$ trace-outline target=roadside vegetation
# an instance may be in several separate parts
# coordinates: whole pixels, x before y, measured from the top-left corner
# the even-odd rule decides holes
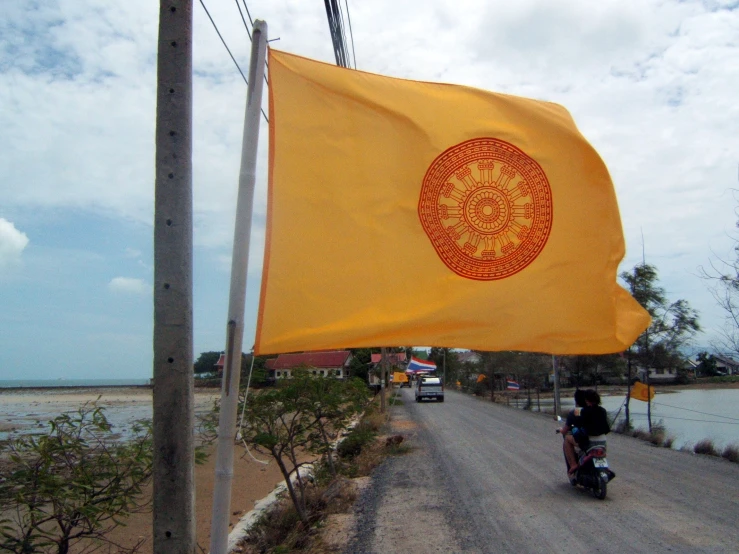
[[[408,451],[399,436],[381,440],[379,436],[387,417],[380,413],[376,400],[368,399],[366,384],[358,380],[346,381],[302,375],[298,372],[294,379],[281,384],[276,391],[262,392],[246,406],[245,417],[249,428],[243,431],[246,442],[262,453],[272,456],[284,471],[288,492],[258,519],[250,529],[242,545],[243,551],[251,553],[326,552],[327,548],[322,539],[321,531],[332,515],[350,512],[358,493],[357,479],[368,476],[388,455],[399,455]],[[300,461],[300,449],[320,455],[320,459],[311,464],[310,471],[298,476],[298,468],[306,465]],[[295,446],[296,454],[290,453]]]

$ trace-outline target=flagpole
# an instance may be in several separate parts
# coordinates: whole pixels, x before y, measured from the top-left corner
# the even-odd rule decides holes
[[[256,165],[267,40],[267,23],[257,19],[254,23],[242,147],[242,153],[233,248],[225,358],[222,383],[212,514],[210,549],[211,554],[226,554],[228,540],[235,429],[239,391],[249,250],[255,182]]]
[[[385,347],[381,347],[381,385],[380,389],[381,397],[381,413],[386,413],[385,383],[386,377],[386,373],[387,351]]]
[[[446,365],[446,349],[443,349],[443,363],[442,382],[442,387],[444,387],[446,383],[445,377]]]
[[[554,418],[556,419],[560,414],[560,392],[559,371],[559,367],[557,359],[555,355],[552,355],[552,359],[554,388]]]
[[[153,504],[152,525],[154,554],[192,554],[196,550],[193,428],[194,424],[193,366],[192,259],[192,0],[167,1],[161,0],[158,31],[154,225],[153,350]]]

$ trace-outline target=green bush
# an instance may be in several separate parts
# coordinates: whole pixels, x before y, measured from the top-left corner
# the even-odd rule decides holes
[[[362,449],[368,444],[375,440],[376,434],[370,426],[360,423],[338,444],[337,451],[338,455],[342,458],[352,459],[361,453]]]

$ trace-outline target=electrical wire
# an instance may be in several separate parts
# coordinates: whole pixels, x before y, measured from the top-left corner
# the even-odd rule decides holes
[[[248,7],[246,4],[246,0],[243,0],[244,6],[245,9],[250,22],[253,28],[254,22],[251,15],[250,14]]]
[[[250,41],[251,43],[252,39],[251,33],[244,17],[239,0],[235,0],[236,5],[240,15],[246,31]]]
[[[345,67],[351,68],[351,64],[349,60],[348,51],[348,45],[346,37],[343,11],[341,5],[341,0],[334,0],[337,2],[339,17],[339,22],[341,34],[342,42],[342,48],[344,52],[345,60]]]
[[[199,0],[208,17],[232,60],[236,66],[244,81],[248,87],[248,82],[245,76],[238,63],[231,52],[226,42],[220,32],[215,22],[211,16],[203,0]]]
[[[239,429],[237,431],[237,438],[242,441],[247,452],[252,459],[257,462],[265,465],[269,465],[269,461],[265,461],[255,458],[249,449],[241,431],[243,427],[245,412],[247,401],[250,384],[251,379],[254,365],[255,357],[252,352],[252,357],[250,369],[246,387],[245,391],[244,402],[240,419]]]
[[[252,35],[249,29],[249,25],[247,25],[242,12],[239,0],[235,0],[238,9],[241,17],[250,42],[252,42]],[[253,28],[254,24],[246,3],[246,0],[242,0],[244,7],[250,22],[251,27]],[[269,84],[266,73],[263,75],[265,83],[269,86]],[[265,68],[268,69],[268,64],[265,59]]]
[[[243,79],[248,87],[248,81],[235,58],[232,53],[225,40],[221,34],[216,24],[204,3],[204,0],[199,0],[221,41],[226,49],[229,55],[236,66]],[[261,112],[267,123],[270,122],[263,108],[260,108]]]
[[[652,401],[652,405],[658,405],[668,407],[670,408],[683,410],[692,412],[707,416],[723,418],[728,419],[739,422],[739,418],[735,418],[733,417],[699,411],[686,408],[669,405]]]
[[[349,26],[351,40],[353,60],[354,62],[354,69],[357,70],[356,55],[354,43],[353,34],[350,15],[349,11],[348,0],[345,0],[346,9]]]
[[[324,0],[335,56],[337,65],[341,67],[349,67],[342,27],[340,6],[336,0]]]
[[[697,419],[683,418],[675,416],[666,416],[662,415],[656,416],[652,413],[652,418],[657,420],[666,419],[673,419],[685,421],[689,421],[707,423],[716,423],[734,425],[739,425],[739,422],[723,421],[715,421],[711,420]],[[635,413],[631,413],[630,416],[633,417],[648,417],[648,414]]]
[[[612,428],[619,416],[621,411],[625,405],[626,401],[626,398],[625,398],[612,420],[609,426]]]

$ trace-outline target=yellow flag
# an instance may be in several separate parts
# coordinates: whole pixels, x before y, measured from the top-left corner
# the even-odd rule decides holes
[[[406,374],[402,372],[394,372],[393,375],[393,382],[396,383],[404,383],[408,382],[408,378]]]
[[[650,399],[654,398],[655,393],[654,391],[654,387],[646,385],[638,381],[633,384],[631,389],[630,398],[646,402]]]
[[[616,281],[617,268],[625,249],[616,198],[610,177],[599,156],[578,131],[569,113],[559,105],[459,86],[401,80],[337,67],[270,49],[270,156],[266,247],[256,342],[257,354],[353,347],[420,345],[490,350],[514,350],[569,354],[594,354],[624,351],[648,325],[649,316]]]

